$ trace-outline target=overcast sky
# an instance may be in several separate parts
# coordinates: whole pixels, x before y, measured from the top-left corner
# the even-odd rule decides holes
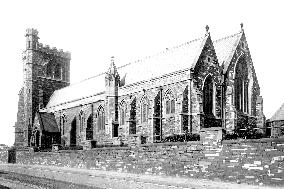
[[[205,25],[209,25],[212,39],[217,39],[240,31],[240,23],[243,22],[245,32],[264,101],[264,112],[267,118],[271,117],[284,101],[284,87],[283,83],[284,69],[284,62],[282,58],[284,47],[283,4],[280,0],[260,1],[215,1],[211,0],[205,1],[158,0],[142,1],[129,0],[97,1],[69,1],[23,1],[0,1],[0,34],[1,38],[0,49],[0,58],[1,64],[0,75],[1,87],[0,100],[1,122],[0,143],[12,145],[14,141],[14,126],[17,116],[18,93],[23,82],[22,53],[25,47],[25,29],[31,27],[38,29],[41,43],[70,51],[72,55],[71,64],[71,83],[77,82],[106,70],[110,63],[110,57],[115,56],[116,65],[121,65],[148,55],[155,54],[165,49],[205,35]]]

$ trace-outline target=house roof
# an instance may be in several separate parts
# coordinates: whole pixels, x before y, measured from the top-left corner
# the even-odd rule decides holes
[[[282,105],[270,119],[270,122],[275,121],[284,120],[284,102]]]
[[[40,112],[38,113],[39,117],[39,121],[41,129],[41,130],[46,131],[52,133],[60,132],[59,131],[55,118],[55,117],[53,113]]]
[[[219,64],[221,64],[224,66],[223,73],[226,73],[231,61],[231,60],[238,45],[243,33],[243,31],[241,31],[237,33],[220,39],[213,41],[213,43],[218,60]]]

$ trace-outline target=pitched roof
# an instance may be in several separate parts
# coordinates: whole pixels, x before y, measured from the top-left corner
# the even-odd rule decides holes
[[[204,36],[206,37],[199,38],[191,41],[172,48],[166,50],[155,55],[147,57],[143,59],[121,66],[117,70],[122,79],[125,75],[125,83],[126,85],[153,78],[176,71],[185,69],[191,67],[197,60],[204,45],[204,41],[206,40],[208,35]],[[55,91],[51,97],[46,107],[48,110],[54,109],[55,106],[61,105],[60,109],[70,107],[71,102],[73,106],[85,103],[92,102],[93,98],[96,94],[100,94],[101,92],[105,91],[105,73],[103,73],[83,81]],[[68,103],[69,105],[62,105]]]
[[[270,122],[274,121],[283,120],[284,120],[284,102],[282,105],[270,119]]]
[[[46,131],[52,133],[60,132],[59,131],[55,118],[55,117],[53,113],[44,113],[40,112],[38,113],[39,117],[39,121],[41,129],[41,130]]]
[[[133,84],[134,83],[147,80],[177,71],[188,69],[194,66],[200,55],[206,40],[209,35],[204,35],[206,36],[185,43],[175,47],[166,49],[166,50],[152,56],[150,56],[122,66],[117,68],[120,77],[125,79],[125,85]],[[55,91],[51,97],[45,109],[51,109],[59,105],[62,105],[56,109],[59,109],[73,107],[77,105],[86,103],[93,102],[94,98],[98,100],[95,96],[105,91],[105,73],[102,73],[86,80]],[[218,62],[224,64],[224,72],[226,72],[240,39],[242,35],[242,31],[235,34],[213,41],[214,47],[218,58]]]
[[[83,103],[87,103],[92,99],[91,97],[105,90],[105,73],[102,73],[91,78],[84,80],[80,82],[55,91],[54,92],[50,98],[50,99],[46,107],[47,108],[51,108],[55,106],[61,105],[65,103],[68,103],[73,102],[73,106],[75,106]],[[77,103],[74,103],[74,101],[77,101]],[[79,101],[83,101],[84,102],[79,102]]]
[[[213,43],[218,60],[219,64],[223,64],[224,66],[223,74],[224,73],[226,73],[229,66],[232,58],[242,36],[243,32],[242,31],[237,33],[220,39],[213,41]]]
[[[132,84],[141,81],[147,80],[173,72],[191,68],[197,60],[200,54],[208,35],[194,40],[193,40],[172,48],[168,48],[164,51],[152,56],[147,57],[141,60],[136,61],[120,67],[118,68],[118,72],[121,77],[125,77],[125,85]]]

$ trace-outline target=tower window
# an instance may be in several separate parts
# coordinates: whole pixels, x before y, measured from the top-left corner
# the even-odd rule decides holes
[[[60,64],[57,64],[55,67],[54,73],[54,77],[57,79],[61,79],[61,68]]]

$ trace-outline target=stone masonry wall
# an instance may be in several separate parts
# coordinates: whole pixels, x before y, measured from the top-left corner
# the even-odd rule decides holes
[[[197,178],[237,182],[243,182],[261,185],[284,185],[284,171],[284,139],[263,139],[255,140],[243,140],[225,141],[216,143],[195,141],[197,142],[179,143],[145,144],[138,147],[125,147],[101,148],[83,151],[36,152],[24,151],[17,151],[17,163],[22,164],[35,164],[60,166],[104,170],[110,170],[135,173],[161,175],[167,175],[184,177]],[[2,152],[0,160],[5,162],[5,157]]]

